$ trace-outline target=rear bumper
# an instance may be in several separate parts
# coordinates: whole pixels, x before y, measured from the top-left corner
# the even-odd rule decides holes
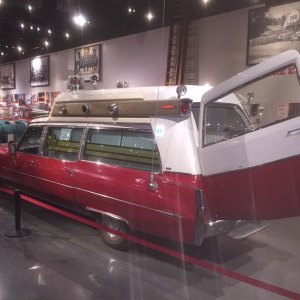
[[[220,234],[226,234],[230,232],[234,229],[238,228],[245,225],[249,223],[249,221],[247,220],[218,220],[216,221],[206,223],[200,222],[198,223],[196,227],[196,231],[194,240],[193,244],[196,245],[200,246],[205,238],[216,236]]]

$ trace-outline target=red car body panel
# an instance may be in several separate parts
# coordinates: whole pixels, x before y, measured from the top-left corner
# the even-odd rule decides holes
[[[300,184],[300,155],[249,169],[233,172],[205,177],[203,178],[206,194],[209,200],[208,204],[212,219],[217,219],[221,217],[224,219],[232,219],[238,215],[242,219],[271,219],[296,216],[300,216]]]
[[[94,163],[83,161],[78,161],[76,167],[76,175],[74,176],[76,189],[76,196],[81,206],[86,207],[90,209],[113,214],[127,220],[131,227],[147,233],[175,240],[182,240],[186,242],[192,242],[194,237],[196,218],[195,189],[199,188],[200,179],[195,176],[183,174],[175,174],[167,173],[154,175],[154,180],[157,182],[158,188],[155,192],[149,189],[150,172],[145,171],[101,164],[96,168]],[[88,181],[83,179],[88,177]]]

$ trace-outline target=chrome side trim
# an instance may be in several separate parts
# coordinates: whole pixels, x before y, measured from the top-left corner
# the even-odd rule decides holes
[[[65,187],[81,191],[98,196],[103,198],[108,199],[127,204],[133,206],[146,209],[152,211],[162,214],[172,217],[180,219],[184,219],[185,218],[181,215],[168,211],[160,210],[156,209],[146,206],[141,205],[116,198],[102,194],[79,188],[63,184],[53,181],[46,179],[21,172],[15,172],[17,173],[25,176],[29,176],[33,178],[36,178],[41,180],[59,185]],[[3,167],[0,168],[8,170],[12,171],[11,170],[11,169]]]
[[[67,188],[71,188],[73,189],[74,187],[60,183],[53,181],[45,179],[40,177],[34,176],[28,173],[18,172],[20,171],[14,171],[15,173],[29,177],[34,178],[35,178],[48,182],[56,184],[60,186],[67,187]],[[12,171],[11,170],[11,169],[1,166],[0,168],[8,170]]]
[[[90,207],[86,207],[87,210],[100,214],[106,215],[111,217],[122,221],[128,224],[129,226],[129,224],[128,220],[124,218],[119,216],[120,215],[116,215],[105,211],[100,210]]]
[[[146,209],[162,214],[177,218],[183,219],[185,218],[181,215],[168,211],[160,210],[156,209],[146,206],[141,205],[123,200],[113,197],[98,193],[86,190],[85,189],[75,188],[77,190],[83,191],[88,193],[102,197],[108,199],[123,203],[137,207]]]
[[[198,189],[196,190],[195,191],[195,204],[196,222],[195,231],[194,235],[193,244],[199,246],[202,244],[204,238],[205,226],[204,220],[203,218],[205,215],[206,210],[205,207],[205,203],[203,191],[199,189]]]

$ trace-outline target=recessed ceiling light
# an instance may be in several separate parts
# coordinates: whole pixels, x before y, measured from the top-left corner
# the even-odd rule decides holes
[[[146,18],[150,21],[154,18],[154,14],[153,16],[152,12],[149,11],[147,15],[146,14]]]
[[[22,29],[26,27],[25,26],[24,23],[21,23],[20,26]]]
[[[40,31],[40,29],[41,28],[37,27],[37,31]]]
[[[30,26],[30,29],[33,30],[35,28],[32,26]]]
[[[52,32],[49,28],[48,31],[47,31],[49,35],[53,33]]]
[[[4,52],[1,52],[1,56],[4,56]]]
[[[20,53],[22,50],[23,50],[21,46],[18,46],[17,49]]]
[[[28,9],[31,13],[32,9],[32,6],[30,5],[28,5]]]
[[[206,5],[209,1],[210,0],[202,0],[203,4]]]
[[[65,35],[66,38],[68,39],[70,37],[69,33],[66,32]]]
[[[128,9],[128,13],[131,14],[135,13],[135,8],[129,7]]]
[[[83,27],[87,22],[86,18],[82,15],[78,15],[73,17],[73,22],[74,20],[75,24],[81,27]]]
[[[44,44],[47,48],[49,46],[49,42],[46,40],[45,39]]]

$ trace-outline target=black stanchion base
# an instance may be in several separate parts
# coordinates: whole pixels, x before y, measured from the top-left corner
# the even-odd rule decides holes
[[[11,230],[8,232],[4,234],[7,237],[12,237],[14,238],[26,236],[30,234],[31,232],[30,230],[25,228],[26,229],[21,229],[17,230],[15,229]]]

